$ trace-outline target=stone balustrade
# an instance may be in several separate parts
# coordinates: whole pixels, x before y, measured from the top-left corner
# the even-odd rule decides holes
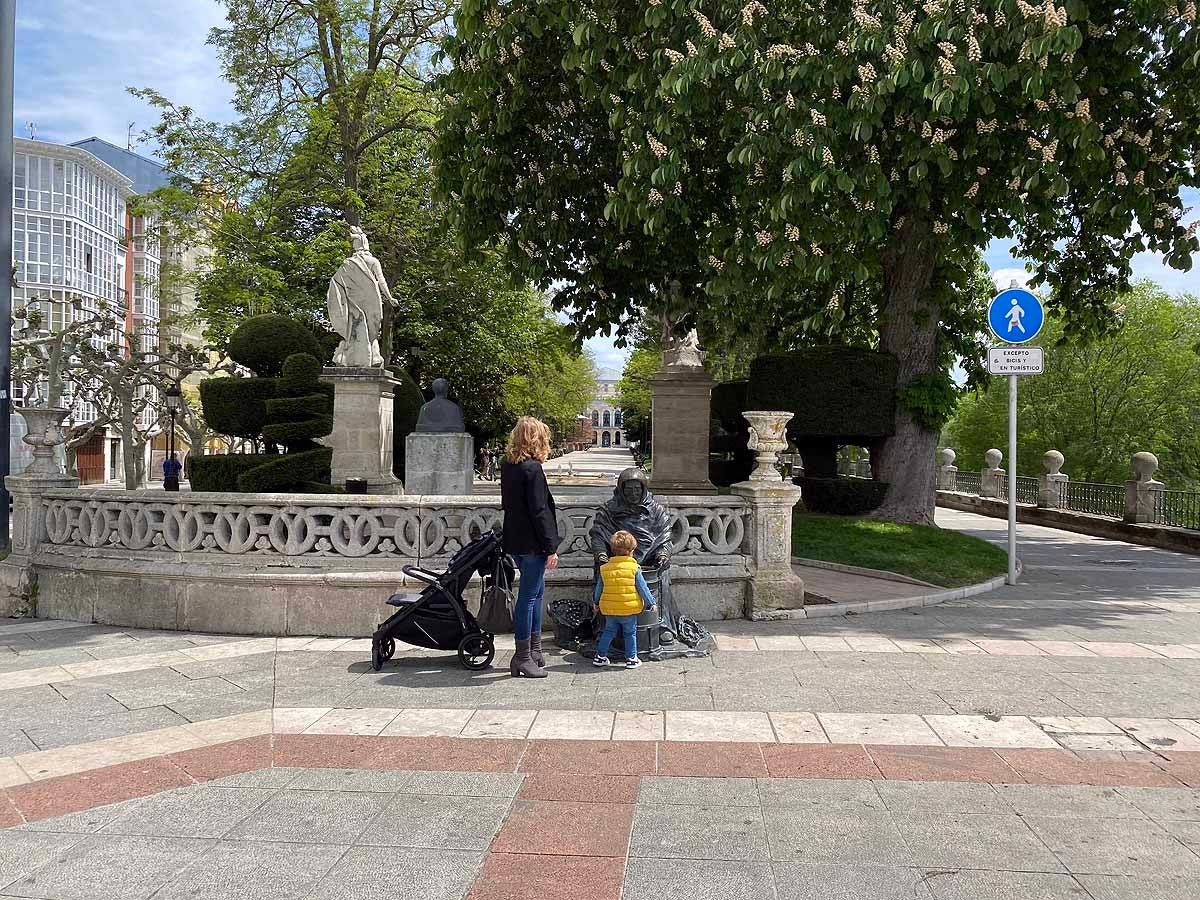
[[[21,613],[134,627],[172,628],[233,633],[367,635],[384,615],[386,597],[407,583],[401,567],[414,563],[438,571],[462,544],[503,520],[497,496],[260,495],[79,489],[62,476],[37,479],[15,476],[6,481],[14,498],[13,553],[0,567],[0,615]],[[763,544],[762,534],[790,531],[790,508],[752,492],[727,496],[659,496],[672,514],[673,586],[683,612],[703,621],[755,615],[766,595],[753,589],[758,573],[778,568],[774,547]],[[548,574],[547,598],[589,596],[593,575],[589,534],[596,511],[611,495],[569,496],[558,511],[560,568]]]
[[[1200,507],[1196,492],[1167,491],[1165,483],[1153,477],[1160,463],[1154,453],[1138,452],[1130,459],[1134,475],[1122,485],[1072,481],[1062,470],[1066,460],[1060,451],[1052,449],[1043,454],[1042,472],[1037,479],[1037,507],[1044,509],[1058,509],[1111,518],[1120,518],[1127,523],[1142,524],[1149,523],[1196,530],[1200,525],[1195,509]],[[999,450],[991,449],[985,455],[985,466],[981,472],[978,496],[1005,500],[1000,487],[1006,471],[999,466],[1003,457]],[[955,453],[950,447],[940,451],[938,491],[959,492],[954,465]],[[1176,498],[1174,503],[1163,502],[1169,494]],[[1034,482],[1032,478],[1022,478],[1021,482]],[[1172,514],[1175,509],[1183,510],[1179,515]]]

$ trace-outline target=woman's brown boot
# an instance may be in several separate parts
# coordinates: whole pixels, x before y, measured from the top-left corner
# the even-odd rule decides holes
[[[515,653],[510,664],[510,676],[515,677],[542,678],[547,677],[546,671],[538,666],[532,659],[530,653],[530,640],[517,640]]]

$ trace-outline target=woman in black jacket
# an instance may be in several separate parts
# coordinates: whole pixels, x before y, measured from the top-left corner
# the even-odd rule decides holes
[[[521,417],[510,435],[501,475],[501,495],[504,514],[503,548],[516,559],[520,574],[514,617],[516,651],[510,665],[512,677],[546,677],[545,661],[541,651],[542,619],[545,571],[556,568],[558,561],[556,550],[561,540],[557,528],[555,503],[541,466],[550,453],[550,431],[547,425],[534,417]]]

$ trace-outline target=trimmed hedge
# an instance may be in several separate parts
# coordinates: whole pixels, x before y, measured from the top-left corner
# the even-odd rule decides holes
[[[315,357],[302,353],[292,355],[285,361],[282,376],[277,379],[279,398],[266,401],[267,423],[262,429],[263,437],[269,442],[285,446],[290,454],[315,448],[315,439],[332,433],[333,386],[319,382],[321,366]]]
[[[200,382],[199,391],[206,421],[213,430],[221,434],[251,439],[259,438],[267,421],[266,401],[276,397],[278,390],[276,378],[234,377],[209,378]]]
[[[406,437],[415,430],[421,406],[425,403],[425,399],[419,387],[409,374],[403,370],[397,370],[394,376],[399,383],[395,387],[393,405],[393,472],[401,481],[405,480]]]
[[[798,442],[806,438],[832,438],[843,444],[868,445],[872,440],[893,435],[896,400],[897,360],[889,354],[849,347],[832,346],[809,349],[789,354],[759,357],[752,363],[745,408],[788,411],[794,414],[787,428],[789,437]]]
[[[262,463],[240,475],[237,481],[237,489],[243,492],[269,493],[274,492],[311,492],[312,488],[318,485],[328,493],[333,449],[318,446],[312,449],[272,456],[266,455],[259,457]]]
[[[745,380],[716,384],[711,391],[711,415],[726,431],[735,433],[748,430],[748,424],[741,415],[743,411],[751,408],[747,403],[749,383]]]
[[[285,361],[291,356],[299,353],[308,354],[319,361],[326,358],[325,349],[320,339],[309,329],[299,322],[286,316],[268,314],[250,318],[241,323],[230,337],[227,352],[234,361],[263,377],[270,377],[282,374]]]
[[[193,491],[223,492],[235,492],[239,491],[238,480],[243,473],[262,464],[264,460],[277,457],[261,454],[222,454],[191,457],[188,463],[188,476]]]
[[[801,499],[806,509],[810,512],[823,514],[852,516],[865,514],[879,507],[882,503],[888,487],[886,483],[870,480],[844,477],[820,478],[807,476],[793,479],[802,489]]]

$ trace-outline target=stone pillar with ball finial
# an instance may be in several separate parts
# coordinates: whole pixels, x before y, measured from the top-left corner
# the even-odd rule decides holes
[[[1044,454],[1042,463],[1043,471],[1039,481],[1038,507],[1056,509],[1062,506],[1069,480],[1068,476],[1061,471],[1065,458],[1060,451],[1052,449]]]
[[[1125,521],[1132,523],[1153,523],[1156,519],[1157,507],[1162,497],[1165,486],[1164,482],[1156,480],[1153,476],[1159,465],[1157,457],[1152,453],[1143,451],[1134,454],[1131,461],[1135,477],[1126,482],[1126,500]]]
[[[1001,494],[1001,478],[1006,472],[1000,465],[1003,459],[1003,454],[999,449],[993,448],[985,452],[985,466],[981,472],[979,495],[982,497],[1000,498]]]
[[[939,468],[937,489],[945,491],[957,491],[957,468],[954,464],[956,453],[952,448],[945,448],[940,451],[941,464]]]

